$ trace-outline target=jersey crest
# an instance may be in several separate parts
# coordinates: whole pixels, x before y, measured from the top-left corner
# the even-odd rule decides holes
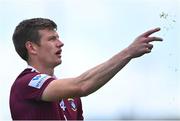
[[[74,101],[74,99],[70,98],[68,98],[68,102],[69,102],[72,110],[75,111],[77,110],[77,107]]]

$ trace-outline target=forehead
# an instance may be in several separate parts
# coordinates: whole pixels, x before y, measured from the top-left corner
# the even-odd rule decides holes
[[[44,29],[42,30],[38,30],[39,34],[41,38],[46,38],[52,36],[58,36],[58,34],[56,30]]]

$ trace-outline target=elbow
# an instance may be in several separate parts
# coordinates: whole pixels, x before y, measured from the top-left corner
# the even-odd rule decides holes
[[[90,94],[91,94],[87,87],[85,85],[81,85],[80,88],[80,95],[81,97],[85,97],[89,95]]]

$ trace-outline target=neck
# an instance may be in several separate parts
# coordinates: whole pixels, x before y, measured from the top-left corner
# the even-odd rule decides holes
[[[41,65],[34,64],[30,63],[27,64],[31,66],[34,68],[39,72],[43,74],[46,74],[52,76],[54,75],[54,68],[48,67]]]

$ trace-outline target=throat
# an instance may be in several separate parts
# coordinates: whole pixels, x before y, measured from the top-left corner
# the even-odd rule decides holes
[[[46,74],[50,76],[54,76],[54,68],[48,68],[43,66],[29,65],[30,66],[39,72],[43,74]]]

